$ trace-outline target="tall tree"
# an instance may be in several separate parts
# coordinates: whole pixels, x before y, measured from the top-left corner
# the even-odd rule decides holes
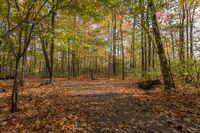
[[[151,16],[153,31],[153,35],[154,33],[157,49],[157,50],[159,57],[161,67],[161,71],[163,76],[165,88],[167,90],[171,90],[169,89],[175,88],[175,86],[171,73],[171,69],[169,64],[168,63],[164,50],[161,38],[161,36],[158,23],[157,20],[156,11],[154,3],[154,0],[148,0],[148,5],[151,11]]]
[[[113,58],[112,61],[113,61],[112,64],[112,71],[115,76],[116,74],[116,65],[117,67],[116,62],[116,39],[117,39],[116,35],[117,37],[116,33],[117,35],[116,30],[117,21],[116,18],[116,12],[114,8],[113,11],[114,9],[112,19],[113,29],[112,28],[113,35],[113,44],[112,51],[113,51],[112,55],[113,53],[112,58]]]
[[[144,77],[146,73],[145,72],[145,44],[144,37],[145,39],[144,33],[144,29],[145,25],[144,20],[144,8],[145,8],[144,4],[144,0],[139,0],[140,13],[141,19],[140,17],[141,23],[141,43],[140,41],[141,45],[141,76]]]
[[[197,6],[197,2],[196,1],[192,1],[191,5],[193,5],[193,8],[190,10],[189,11],[190,16],[189,14],[190,27],[189,25],[190,29],[190,55],[192,59],[194,55],[193,37],[194,25],[194,19]]]
[[[182,64],[184,62],[185,54],[185,40],[184,42],[185,38],[185,32],[184,34],[185,30],[185,27],[184,29],[185,25],[185,3],[183,3],[181,10],[181,14],[182,12],[181,17],[180,25],[179,28],[180,26],[179,31],[179,47],[180,45],[179,50],[179,57]]]
[[[12,5],[10,0],[6,0],[5,2],[6,4],[4,8],[6,9],[6,13],[0,15],[5,15],[4,18],[6,18],[5,23],[4,21],[5,27],[4,31],[1,31],[2,35],[4,39],[10,47],[11,50],[15,58],[15,77],[13,85],[12,96],[11,101],[12,105],[11,108],[11,112],[16,112],[18,109],[17,105],[18,101],[18,95],[19,83],[18,81],[20,77],[19,78],[20,71],[19,73],[19,68],[20,62],[22,58],[26,52],[31,42],[33,35],[34,30],[37,24],[41,22],[44,18],[50,15],[51,11],[51,10],[45,14],[41,15],[41,11],[43,11],[48,0],[46,0],[42,2],[36,3],[32,1],[27,1],[19,4],[19,2],[18,1],[14,1],[14,5]],[[16,10],[18,12],[16,13],[12,12],[12,10]]]
[[[53,79],[54,64],[54,44],[55,46],[54,42],[55,30],[54,32],[55,28],[55,22],[56,10],[55,9],[58,3],[58,1],[52,0],[53,5],[52,6],[51,22],[51,25],[53,37],[51,38],[50,53],[50,63],[51,61],[50,65],[51,63],[50,72],[50,79],[49,83],[52,83]]]
[[[123,27],[122,29],[124,18],[123,13],[120,13],[121,18],[120,23],[120,32],[121,44],[121,48],[122,62],[122,80],[125,80],[125,61],[124,48],[124,42],[123,31]]]

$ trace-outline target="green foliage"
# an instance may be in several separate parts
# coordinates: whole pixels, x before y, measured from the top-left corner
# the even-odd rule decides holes
[[[141,47],[141,32],[144,31],[145,54],[144,54],[146,62],[149,55],[148,51],[150,48],[151,60],[151,65],[145,66],[147,67],[144,78],[145,79],[161,78],[160,64],[158,60],[154,37],[152,33],[152,23],[150,20],[151,17],[148,5],[148,1],[142,0],[142,5],[139,4],[139,1],[129,0],[54,0],[50,0],[41,7],[44,1],[45,0],[18,1],[18,7],[14,0],[10,0],[11,4],[10,5],[11,11],[8,17],[8,5],[6,0],[0,0],[0,44],[2,45],[0,49],[0,54],[6,56],[0,57],[0,63],[8,69],[11,65],[13,69],[14,55],[12,55],[13,51],[17,54],[23,51],[24,45],[32,25],[36,23],[32,31],[30,45],[27,50],[27,62],[31,61],[30,66],[36,63],[36,72],[43,71],[44,75],[47,75],[43,52],[42,50],[41,39],[45,40],[46,50],[50,59],[50,54],[52,39],[55,47],[54,55],[56,67],[55,73],[61,74],[61,68],[66,74],[68,70],[71,75],[72,64],[77,72],[80,66],[80,71],[85,69],[86,66],[89,71],[91,65],[93,70],[96,63],[101,72],[107,73],[112,71],[114,51],[113,48],[113,42],[116,41],[116,55],[117,70],[118,74],[121,74],[122,64],[122,53],[120,31],[120,23],[123,17],[122,32],[123,32],[125,59],[125,63],[126,74],[136,77],[140,80],[141,72],[141,58],[142,54]],[[179,30],[179,21],[180,17],[179,12],[181,8],[184,4],[188,5],[191,9],[196,7],[197,0],[180,0],[176,2],[172,1],[155,0],[154,3],[156,12],[158,12],[169,9],[169,11],[173,10],[172,14],[160,14],[168,17],[166,21],[169,19],[176,24],[169,25],[167,21],[166,25],[159,24],[165,51],[171,59],[172,47],[171,37],[169,38],[168,32],[172,30],[173,34],[178,34]],[[176,79],[188,80],[192,84],[197,84],[199,81],[199,61],[195,56],[195,59],[186,59],[184,64],[179,63],[178,57],[175,57],[175,59],[171,60],[171,66],[172,72]],[[133,50],[132,48],[133,30],[133,24],[134,26],[134,47],[136,66],[133,70],[131,64]],[[179,36],[174,36],[175,55],[178,56],[179,40]],[[144,19],[150,19],[148,28],[145,20],[144,26],[141,21],[141,11],[144,13]],[[8,36],[4,36],[8,29],[8,21],[11,27],[17,26]],[[52,8],[56,14],[54,27],[52,25]],[[155,46],[148,47],[148,34],[150,35],[152,43]],[[116,39],[113,38],[114,32],[114,28],[116,28]],[[152,65],[153,57],[155,62],[155,66]],[[115,20],[116,18],[116,27],[114,27]],[[177,8],[177,12],[176,10],[170,8]],[[196,14],[194,18],[198,18]],[[41,21],[37,22],[41,17]],[[82,58],[86,58],[84,62]],[[95,60],[96,57],[98,61]]]
[[[200,82],[200,66],[199,68],[200,62],[198,60],[190,59],[187,60],[186,59],[184,64],[183,64],[179,62],[179,60],[172,61],[172,66],[173,74],[176,78],[180,80],[181,78],[182,82],[189,83],[195,85],[199,84]]]

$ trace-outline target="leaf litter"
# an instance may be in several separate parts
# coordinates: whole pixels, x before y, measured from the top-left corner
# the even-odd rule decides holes
[[[64,132],[68,133],[72,132],[83,133],[108,133],[117,132],[121,133],[144,132],[150,132],[154,133],[161,132],[170,132],[178,133],[176,132],[194,133],[200,131],[200,98],[198,94],[194,93],[184,93],[181,91],[173,92],[169,94],[164,92],[161,90],[149,92],[146,92],[135,87],[133,82],[128,80],[126,81],[122,81],[117,79],[107,80],[109,79],[89,80],[84,80],[76,79],[69,81],[63,78],[61,79],[55,79],[55,82],[51,85],[41,85],[41,80],[27,80],[25,86],[20,91],[20,97],[19,107],[21,111],[14,113],[10,113],[10,99],[11,95],[12,81],[2,81],[0,85],[7,89],[6,93],[0,93],[0,132],[4,133],[7,132]]]

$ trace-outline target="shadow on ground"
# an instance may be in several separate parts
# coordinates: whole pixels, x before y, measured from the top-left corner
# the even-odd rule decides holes
[[[128,133],[146,132],[150,133],[159,132],[196,132],[200,131],[199,111],[195,112],[187,112],[180,116],[176,116],[172,115],[173,107],[166,107],[165,104],[158,104],[150,101],[137,95],[132,95],[132,93],[127,93],[125,84],[117,86],[113,84],[98,82],[100,83],[80,83],[72,82],[71,85],[68,81],[67,83],[62,83],[62,86],[59,82],[52,86],[46,86],[31,90],[27,90],[21,94],[20,103],[21,111],[14,114],[8,113],[9,105],[9,96],[0,97],[0,102],[5,104],[0,105],[0,131],[5,132],[47,132],[51,131],[56,132],[82,132],[109,133],[113,132]]]

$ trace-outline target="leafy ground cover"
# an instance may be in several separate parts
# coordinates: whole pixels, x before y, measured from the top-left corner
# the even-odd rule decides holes
[[[159,90],[151,91],[145,91],[138,89],[132,81],[123,81],[116,79],[110,79],[88,80],[76,79],[69,81],[63,78],[54,80],[56,81],[51,85],[41,85],[41,80],[28,80],[25,85],[20,91],[20,101],[19,106],[22,111],[13,114],[9,112],[10,108],[11,85],[12,81],[0,81],[2,87],[6,88],[7,92],[0,93],[0,133],[13,132],[39,132],[43,133],[48,132],[64,132],[71,133],[69,132],[92,133],[106,133],[117,132],[121,133],[146,132],[150,133],[165,132],[181,132],[194,133],[200,131],[200,96],[196,93],[189,92],[185,93],[182,91],[173,92],[169,94]]]

